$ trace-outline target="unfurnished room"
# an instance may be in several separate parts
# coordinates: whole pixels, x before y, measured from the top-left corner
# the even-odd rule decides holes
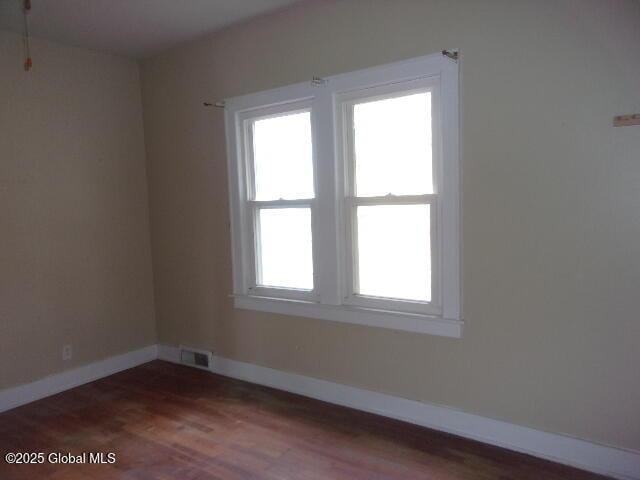
[[[640,480],[640,134],[640,0],[0,0],[0,480]]]

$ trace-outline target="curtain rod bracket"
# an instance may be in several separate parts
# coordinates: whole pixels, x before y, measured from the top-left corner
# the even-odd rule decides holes
[[[219,101],[214,103],[206,102],[207,101],[203,102],[203,106],[208,107],[215,106],[213,107],[220,108],[225,108],[226,104],[224,101]]]
[[[313,76],[311,81],[310,82],[312,86],[322,87],[327,85],[328,84],[328,80],[324,78],[316,76]]]
[[[442,50],[441,52],[443,56],[445,56],[457,62],[459,58],[459,51],[457,50]]]

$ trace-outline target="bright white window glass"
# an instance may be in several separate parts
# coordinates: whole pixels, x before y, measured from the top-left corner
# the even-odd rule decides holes
[[[258,284],[264,286],[313,290],[313,271],[311,225],[311,213],[310,208],[271,208],[258,210],[258,218],[259,230],[258,241],[259,263]]]
[[[391,205],[357,206],[358,259],[358,293],[362,295],[409,300],[431,301],[431,257],[430,234],[430,205],[420,205]]]
[[[253,124],[253,149],[255,184],[255,200],[302,199],[314,197],[312,156],[312,142],[310,118],[310,112],[302,112],[257,120]]]
[[[431,98],[430,92],[426,92],[355,104],[353,108],[354,138],[356,173],[356,196],[413,195],[433,193],[432,163]]]

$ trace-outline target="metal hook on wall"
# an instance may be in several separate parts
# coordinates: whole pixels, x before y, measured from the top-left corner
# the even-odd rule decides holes
[[[214,103],[208,102],[204,101],[206,102],[203,102],[203,106],[208,107],[225,108],[226,104],[224,101],[219,101]]]

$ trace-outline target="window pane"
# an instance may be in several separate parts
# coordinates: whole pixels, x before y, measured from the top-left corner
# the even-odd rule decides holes
[[[313,272],[311,226],[311,212],[309,208],[284,208],[282,209],[262,209],[258,210],[259,220],[259,235],[258,284],[265,286],[282,287],[313,290]]]
[[[255,178],[255,200],[261,200],[314,198],[312,158],[312,141],[310,119],[310,111],[258,120],[253,123],[254,170]]]
[[[356,104],[353,108],[355,160],[356,166],[356,196],[380,196],[390,194],[401,195],[433,193],[432,168],[431,95],[427,92],[382,100]]]
[[[378,205],[378,206],[357,206],[358,266],[359,293],[363,295],[425,301],[431,301],[430,214],[429,205]]]

